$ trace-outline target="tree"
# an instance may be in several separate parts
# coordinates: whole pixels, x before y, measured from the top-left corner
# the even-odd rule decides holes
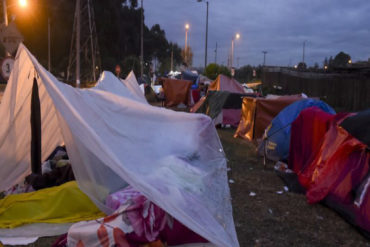
[[[235,79],[237,79],[239,81],[243,82],[247,81],[251,81],[253,78],[253,69],[254,69],[251,65],[247,65],[240,68],[235,71]]]
[[[222,74],[230,77],[231,75],[230,71],[227,67],[213,63],[212,63],[208,65],[205,70],[205,74],[209,79],[214,80],[216,79],[219,74]]]
[[[297,67],[298,70],[302,71],[307,69],[307,67],[306,63],[302,62],[300,62]]]
[[[341,51],[341,52],[338,53],[335,57],[332,63],[332,66],[335,67],[346,67],[348,63],[351,59],[350,55],[345,53]]]
[[[323,63],[323,68],[326,68],[324,67],[329,65],[328,59],[326,56]]]
[[[316,70],[320,69],[319,68],[319,65],[316,61],[313,68]]]
[[[137,60],[140,55],[140,41],[141,9],[138,5],[138,0],[114,0],[106,1],[92,0],[93,6],[102,66],[102,70],[108,70],[113,71],[116,64],[122,65],[123,71],[133,68],[135,73],[139,73]],[[51,24],[51,43],[52,73],[57,74],[65,72],[67,67],[73,27],[75,5],[75,1],[47,0],[34,1],[37,6],[33,6],[32,11],[18,12],[18,8],[10,8],[9,16],[16,14],[16,23],[20,31],[24,37],[24,43],[43,65],[47,66],[47,30],[48,16],[50,16]],[[174,66],[182,63],[181,50],[177,44],[170,44],[167,40],[164,32],[158,24],[150,28],[144,25],[144,64],[149,64],[143,68],[145,73],[149,72],[149,66],[153,58],[157,58],[160,65],[167,64],[169,71],[171,62],[167,62],[171,55],[171,45],[173,46],[174,56]]]
[[[333,67],[333,58],[331,55],[329,59],[328,66],[329,68]]]

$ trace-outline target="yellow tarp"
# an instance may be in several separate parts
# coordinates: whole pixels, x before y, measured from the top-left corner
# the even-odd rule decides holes
[[[74,222],[97,219],[105,216],[95,205],[78,187],[76,182],[72,181],[59,186],[49,188],[29,193],[10,195],[1,200],[0,201],[0,228],[14,228],[25,224],[38,223],[65,223]]]

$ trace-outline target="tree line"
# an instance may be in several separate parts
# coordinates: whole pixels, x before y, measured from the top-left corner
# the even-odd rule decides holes
[[[71,42],[75,9],[75,1],[57,0],[29,0],[29,9],[26,11],[22,11],[18,8],[14,7],[8,9],[9,16],[15,16],[15,21],[17,26],[24,38],[24,45],[30,50],[46,68],[48,55],[48,18],[51,22],[51,55],[52,73],[60,77],[65,75],[68,64]],[[138,75],[140,72],[140,42],[141,10],[137,0],[111,0],[107,1],[97,0],[91,0],[94,11],[97,35],[100,53],[101,65],[101,70],[106,70],[113,71],[116,64],[119,64],[122,68],[123,75],[132,70]],[[165,31],[157,24],[151,27],[144,25],[144,72],[148,75],[152,60],[156,60],[160,66],[157,69],[161,72],[169,71],[171,62],[171,54],[173,51],[173,60],[174,66],[178,66],[183,62],[182,51],[178,44],[167,41]],[[85,26],[80,28],[89,28]],[[83,56],[83,50],[81,56]]]

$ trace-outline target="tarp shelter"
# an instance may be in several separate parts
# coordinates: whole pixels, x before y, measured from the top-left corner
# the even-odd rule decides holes
[[[216,78],[216,80],[211,83],[208,88],[209,91],[225,91],[233,93],[238,93],[240,94],[245,93],[245,92],[242,86],[238,81],[233,78],[230,78],[226,76],[221,74]]]
[[[241,119],[237,129],[234,135],[235,138],[238,137],[251,141],[262,137],[264,131],[271,122],[276,115],[287,106],[296,101],[302,99],[302,95],[292,95],[290,96],[279,96],[268,98],[257,98],[247,97],[243,98]]]
[[[352,114],[342,114],[332,115],[324,112],[317,108],[313,107],[304,110],[292,124],[289,161],[289,167],[297,174],[299,182],[306,190],[306,197],[309,203],[323,202],[327,205],[335,210],[350,222],[360,228],[367,237],[370,237],[370,155],[369,148],[366,144],[355,138],[343,128],[339,125]]]
[[[206,98],[202,104],[196,104],[191,110],[191,112],[203,113],[209,115],[214,119],[215,125],[220,124],[228,124],[233,126],[237,126],[240,120],[241,112],[241,97],[246,95],[243,86],[237,81],[224,75],[219,75],[216,80],[211,83],[208,88],[208,92]]]
[[[176,106],[180,104],[189,105],[190,103],[190,90],[192,83],[191,81],[174,79],[167,78],[163,78],[163,88],[165,96],[165,106],[167,107]]]
[[[298,117],[302,110],[311,107],[316,107],[322,110],[331,114],[335,114],[335,111],[328,105],[324,102],[320,100],[310,99],[302,99],[291,104],[285,108],[273,119],[271,123],[267,128],[263,137],[263,141],[259,144],[259,152],[261,155],[265,155],[268,159],[276,161],[281,160],[287,160],[289,155],[289,148],[291,132],[291,125],[296,118]]]
[[[226,91],[209,91],[206,97],[201,99],[199,104],[194,105],[190,111],[190,112],[201,113],[205,114],[209,116],[214,119],[215,125],[220,124],[229,124],[233,126],[237,126],[240,120],[240,114],[242,102],[242,98],[248,94],[231,93]]]
[[[192,81],[193,85],[192,83],[191,89],[195,89],[198,88],[199,80],[200,79],[199,75],[194,73],[190,71],[183,71],[181,75],[181,79],[184,80]]]
[[[0,106],[0,191],[5,189],[22,180],[30,173],[30,149],[31,135],[30,124],[31,92],[34,79],[37,79],[41,110],[42,161],[59,145],[65,144],[79,188],[105,213],[112,213],[104,204],[105,198],[111,193],[130,185],[183,224],[217,246],[239,246],[233,221],[225,155],[216,131],[210,118],[204,115],[178,112],[151,106],[136,96],[113,75],[105,71],[96,88],[86,89],[77,89],[58,81],[55,77],[42,67],[24,46],[20,45],[16,57],[15,64]],[[116,84],[111,87],[104,84]]]

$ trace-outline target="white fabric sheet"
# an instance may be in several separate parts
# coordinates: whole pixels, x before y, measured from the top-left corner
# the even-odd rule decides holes
[[[151,106],[137,97],[127,87],[117,87],[119,80],[108,72],[103,73],[118,90],[99,85],[92,89],[77,89],[60,82],[42,67],[23,45],[20,45],[11,77],[0,108],[0,189],[4,189],[20,180],[30,172],[30,97],[34,73],[39,75],[38,82],[40,93],[42,125],[42,155],[44,159],[58,145],[64,142],[71,161],[74,173],[80,187],[104,212],[111,213],[104,205],[104,201],[108,194],[116,191],[129,184],[185,225],[217,246],[239,246],[233,220],[227,176],[225,156],[215,128],[210,118],[201,114],[191,114],[173,111]]]

